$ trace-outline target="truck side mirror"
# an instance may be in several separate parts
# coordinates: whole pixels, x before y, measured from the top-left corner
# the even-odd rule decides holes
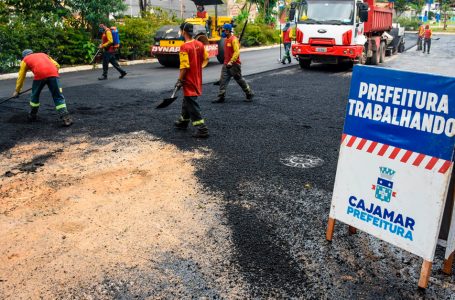
[[[358,1],[357,5],[359,13],[359,18],[361,22],[367,22],[368,20],[368,13],[369,7],[367,3],[359,2]]]

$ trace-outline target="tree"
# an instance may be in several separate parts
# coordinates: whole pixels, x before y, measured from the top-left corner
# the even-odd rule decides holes
[[[443,18],[443,30],[447,30],[447,21],[449,16],[449,12],[451,12],[451,8],[453,4],[453,1],[449,0],[441,0],[440,6],[440,10]]]
[[[148,0],[139,0],[139,6],[141,14],[142,14],[147,11],[148,6],[149,2]]]
[[[71,0],[64,3],[72,9],[72,11],[78,13],[81,21],[84,27],[92,32],[92,36],[96,37],[97,34],[98,24],[103,23],[107,23],[109,20],[109,14],[121,14],[125,11],[127,7],[123,0]]]
[[[408,0],[396,0],[394,3],[394,7],[398,18],[399,17],[400,17],[402,13],[408,9],[410,7],[408,6],[410,1]]]

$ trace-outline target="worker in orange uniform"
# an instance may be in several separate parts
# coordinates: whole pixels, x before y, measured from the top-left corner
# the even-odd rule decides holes
[[[422,49],[422,45],[424,37],[425,27],[422,23],[419,23],[418,35],[417,44],[417,51],[421,51]]]
[[[285,64],[285,61],[288,60],[289,65],[291,62],[291,57],[290,52],[292,40],[292,30],[288,21],[285,25],[285,26],[282,31],[282,36],[284,48],[284,51],[285,53],[281,61],[282,64]]]
[[[254,96],[254,94],[248,84],[243,77],[241,73],[240,50],[240,43],[238,39],[232,33],[232,24],[223,24],[223,30],[226,35],[226,38],[224,42],[224,63],[222,67],[220,79],[220,87],[218,97],[216,100],[212,101],[212,103],[223,103],[225,100],[226,89],[229,83],[232,76],[245,93],[246,97],[246,102],[251,102]]]
[[[203,118],[202,118],[199,105],[196,98],[202,94],[202,65],[204,60],[208,59],[208,54],[201,42],[193,39],[193,23],[181,23],[180,30],[185,42],[180,48],[179,56],[180,62],[180,71],[178,80],[175,86],[177,88],[183,88],[183,93],[182,112],[180,117],[174,124],[177,129],[187,129],[190,119],[193,125],[198,129],[196,131],[192,136],[196,138],[207,138],[209,135],[208,129]]]
[[[64,126],[70,126],[73,122],[68,112],[62,90],[60,86],[58,69],[60,68],[59,64],[45,53],[34,53],[31,49],[27,49],[22,52],[22,60],[16,84],[16,88],[13,97],[18,97],[22,89],[27,71],[31,70],[34,75],[30,105],[31,107],[31,111],[28,117],[29,121],[37,121],[37,115],[40,104],[39,100],[40,94],[45,85],[47,85],[53,98],[56,109]]]
[[[426,25],[425,28],[424,35],[424,39],[423,52],[424,54],[426,50],[428,55],[430,52],[431,43],[432,35],[432,31],[429,27],[429,25]]]
[[[203,5],[197,5],[197,10],[196,17],[199,18],[203,19],[205,22],[205,26],[207,34],[210,39],[211,36],[211,32],[210,28],[211,24],[211,20],[208,16],[208,14]]]
[[[103,24],[99,24],[99,30],[102,34],[102,42],[99,46],[99,49],[103,49],[103,72],[102,76],[97,79],[102,80],[107,80],[108,68],[110,62],[113,66],[120,74],[119,78],[121,79],[127,75],[127,72],[122,69],[118,63],[115,57],[115,52],[116,50],[113,44],[113,39],[111,30]]]

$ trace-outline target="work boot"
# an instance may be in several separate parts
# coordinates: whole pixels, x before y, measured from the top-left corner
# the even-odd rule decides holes
[[[99,80],[107,80],[107,76],[103,75],[102,76],[97,79]]]
[[[201,125],[196,126],[197,129],[195,133],[193,133],[192,137],[197,138],[208,138],[209,136],[209,134],[207,126],[205,124],[201,124]]]
[[[246,99],[243,101],[248,102],[252,102],[253,96],[254,98],[254,94],[251,90],[247,93],[246,94]]]
[[[285,64],[285,60],[283,60],[280,62],[284,65]]]
[[[215,85],[219,86],[220,84],[220,80],[216,81],[212,84]]]
[[[34,122],[38,121],[37,114],[33,114],[31,113],[27,116],[27,120],[30,122]]]
[[[124,78],[127,74],[127,72],[125,72],[121,73],[121,75],[119,76],[119,80],[120,79]]]
[[[174,127],[177,129],[184,130],[188,128],[189,121],[185,121],[185,120],[180,119],[174,122]]]
[[[217,99],[212,101],[212,103],[224,103],[225,101],[225,97],[223,96],[218,96],[218,97]]]
[[[72,119],[69,114],[66,114],[60,117],[63,123],[63,126],[68,127],[72,125],[73,123]]]

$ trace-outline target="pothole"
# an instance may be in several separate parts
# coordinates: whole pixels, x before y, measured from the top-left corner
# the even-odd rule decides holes
[[[282,163],[287,166],[291,167],[300,168],[304,169],[317,167],[321,166],[324,162],[322,159],[315,156],[304,154],[298,154],[296,155],[291,155],[287,157],[283,158],[280,159],[281,163]]]

